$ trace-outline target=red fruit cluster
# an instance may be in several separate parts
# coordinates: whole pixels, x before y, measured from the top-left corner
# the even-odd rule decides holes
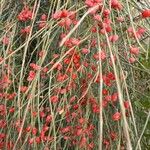
[[[40,22],[38,26],[39,26],[39,29],[41,29],[45,27],[46,27],[47,14],[46,16],[46,14],[42,14],[40,18]]]
[[[94,6],[102,4],[103,0],[86,0],[85,3],[88,7],[94,7]]]
[[[128,33],[130,37],[136,38],[140,39],[144,34],[146,31],[146,29],[141,27],[140,26],[137,30],[136,29],[134,33],[134,29],[131,27],[130,26],[127,30]]]
[[[36,72],[31,70],[29,73],[27,80],[31,82],[32,81],[33,81],[36,75]]]
[[[64,9],[64,10],[59,11],[53,14],[52,17],[54,19],[59,19],[60,20],[59,25],[59,26],[64,27],[67,29],[70,29],[70,27],[72,24],[76,24],[76,15],[74,11],[69,11]]]
[[[9,43],[9,38],[6,36],[4,36],[2,40],[2,42],[4,45],[8,45]]]
[[[115,9],[121,10],[123,7],[121,3],[117,0],[110,0],[111,4],[111,7]]]
[[[30,33],[31,29],[31,27],[29,26],[26,27],[21,29],[20,33],[25,35]]]
[[[28,6],[24,6],[24,7],[18,16],[18,20],[20,21],[24,21],[22,22],[27,21],[32,19],[33,12],[32,14],[32,12],[29,8]]]

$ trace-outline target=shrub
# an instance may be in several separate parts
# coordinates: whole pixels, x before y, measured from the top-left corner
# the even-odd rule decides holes
[[[16,150],[17,149],[37,149],[68,150],[83,149],[87,150],[108,149],[141,149],[139,150],[149,149],[149,130],[150,104],[149,100],[150,96],[149,92],[150,56],[150,37],[150,10],[148,2],[120,0],[110,0],[106,1],[102,0],[62,0],[35,0],[9,1],[3,0],[1,4],[0,43],[0,102],[0,149]]]

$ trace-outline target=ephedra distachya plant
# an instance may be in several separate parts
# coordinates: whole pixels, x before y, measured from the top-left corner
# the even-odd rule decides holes
[[[148,123],[149,117],[149,94],[150,54],[150,3],[136,0],[131,1],[125,0],[66,0],[62,1],[56,0],[35,0],[9,1],[4,0],[1,4],[0,11],[1,19],[0,28],[1,32],[0,45],[0,111],[0,149],[14,150],[19,149],[72,150],[82,149],[89,150],[96,150],[111,149],[126,150],[135,149],[144,150],[149,149],[148,141],[149,133]]]

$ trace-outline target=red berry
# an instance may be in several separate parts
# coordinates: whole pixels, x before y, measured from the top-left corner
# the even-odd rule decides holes
[[[127,109],[129,109],[130,105],[129,107],[129,101],[125,101],[124,103],[124,107]]]
[[[109,38],[110,42],[114,42],[118,41],[119,37],[118,35],[111,35]]]
[[[40,137],[36,137],[35,139],[36,143],[40,144],[39,143],[41,142],[41,138]]]
[[[133,63],[137,60],[133,57],[132,57],[128,59],[130,60],[128,61],[131,63]]]
[[[117,113],[113,114],[112,119],[115,121],[117,121],[121,119],[121,113],[119,112],[115,112]]]
[[[139,48],[137,47],[131,47],[130,49],[130,53],[135,54],[133,55],[138,55],[139,53]]]
[[[3,36],[2,42],[4,45],[8,45],[9,43],[9,38],[5,36],[4,38]]]
[[[29,142],[29,145],[32,145],[34,142],[34,138],[30,138],[28,142]]]
[[[150,16],[150,9],[146,9],[148,10],[143,10],[142,13],[142,18],[149,18]]]
[[[58,101],[58,96],[52,96],[50,99],[51,102],[53,103],[57,103]]]
[[[42,14],[41,19],[42,21],[46,21],[47,17],[47,15],[46,14]]]
[[[37,134],[37,130],[38,131],[36,127],[33,127],[32,130],[32,134],[35,135]]]
[[[86,48],[83,48],[82,51],[83,54],[87,54],[90,53],[90,50]]]
[[[103,88],[102,92],[105,96],[106,95],[108,94],[108,90],[104,89]]]
[[[31,81],[35,78],[36,74],[34,71],[30,71],[29,74],[28,78],[26,79],[29,81]]]

